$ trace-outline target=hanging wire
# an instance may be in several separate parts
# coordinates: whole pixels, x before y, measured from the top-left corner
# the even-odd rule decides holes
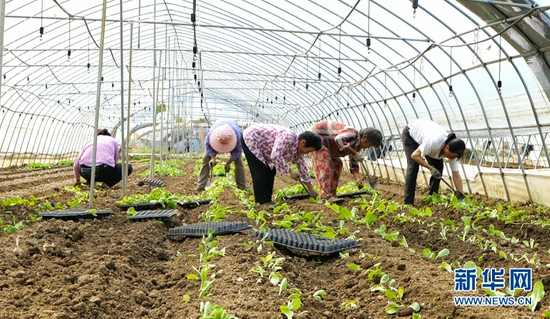
[[[294,63],[293,67],[294,65],[293,80],[293,87],[296,88],[296,66]]]
[[[69,38],[69,43],[68,48],[69,46],[67,53],[67,59],[69,62],[71,55],[71,19],[69,16],[69,21],[68,26],[69,24],[69,30],[68,34]]]
[[[385,77],[384,82],[384,106],[387,106],[387,101],[386,97],[387,91],[387,74],[388,73],[384,72]]]
[[[306,91],[308,90],[309,86],[308,82],[309,74],[309,57],[307,53],[306,55],[306,86],[305,84]]]
[[[418,0],[414,0],[412,1],[413,13],[413,18],[415,18],[416,12],[417,7],[418,9]]]
[[[369,54],[370,52],[370,47],[371,43],[370,34],[370,5],[371,1],[369,0],[368,3],[368,8],[367,12],[368,17],[367,22],[367,38],[366,43],[368,51]]]
[[[44,33],[43,20],[43,1],[45,0],[41,0],[41,16],[40,21],[41,25],[39,29],[40,36],[40,40],[42,40],[42,37]]]
[[[91,65],[90,62],[90,47],[89,49],[90,41],[90,37],[88,36],[87,53],[87,58],[88,62],[87,63],[87,68],[89,72],[89,70]]]
[[[502,34],[500,35],[499,44],[499,62],[498,67],[499,65],[498,74],[498,80],[497,84],[498,92],[500,95],[502,92],[501,87],[502,89],[501,72],[501,65],[502,61],[501,57],[502,53],[502,47],[501,43],[502,39]]]
[[[416,70],[415,63],[414,61],[412,65],[413,67],[413,88],[414,90],[412,96],[413,100],[413,104],[415,102],[416,94],[416,84],[415,86]]]
[[[450,66],[449,83],[449,97],[451,97],[453,96],[452,79],[452,50],[453,48],[451,46],[450,53]]]
[[[318,64],[318,79],[320,82],[321,78],[321,48],[322,40],[320,36],[319,37],[319,47]]]
[[[283,101],[285,102],[282,102],[286,104],[286,80],[284,80],[283,83]]]
[[[339,47],[338,65],[338,77],[340,77],[342,71],[340,61],[341,63],[341,26],[340,24],[339,31]]]
[[[363,96],[364,100],[363,104],[363,108],[366,109],[366,81],[363,81]]]

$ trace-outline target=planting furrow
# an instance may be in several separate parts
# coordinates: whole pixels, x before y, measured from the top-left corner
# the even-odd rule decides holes
[[[46,179],[51,177],[60,175],[63,176],[71,176],[74,168],[66,166],[68,167],[61,167],[52,169],[42,170],[36,170],[25,168],[16,169],[12,171],[0,173],[0,186],[7,185],[19,180],[29,180],[27,179],[37,180]]]

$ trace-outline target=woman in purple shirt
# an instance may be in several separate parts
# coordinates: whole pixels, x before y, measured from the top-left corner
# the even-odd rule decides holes
[[[110,134],[106,128],[98,131],[97,141],[95,182],[103,182],[102,187],[106,189],[110,188],[122,180],[122,165],[118,163],[119,155],[119,147],[118,143]],[[79,186],[81,176],[89,183],[91,177],[93,153],[93,139],[86,143],[76,159],[74,165],[75,186]],[[128,176],[132,171],[132,166],[128,163]]]
[[[260,205],[266,204],[270,205],[274,204],[271,200],[274,185],[274,181],[277,170],[283,175],[290,174],[293,179],[303,181],[312,196],[317,197],[318,195],[311,182],[311,178],[303,155],[321,149],[322,143],[319,135],[310,131],[305,131],[299,135],[289,129],[278,125],[260,124],[249,127],[243,131],[242,142],[243,149],[251,172],[253,183],[253,187],[256,203]],[[291,169],[289,163],[294,163],[298,166],[298,171]]]

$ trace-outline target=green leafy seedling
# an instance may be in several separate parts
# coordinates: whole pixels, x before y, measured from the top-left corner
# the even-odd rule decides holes
[[[350,270],[357,271],[358,271],[363,269],[358,265],[354,263],[350,263],[348,267],[349,267]]]
[[[531,297],[532,302],[530,306],[531,311],[535,311],[536,308],[538,303],[542,300],[545,294],[543,282],[539,280],[534,284],[533,291],[530,292],[527,296],[527,297]]]
[[[316,299],[322,299],[326,296],[327,292],[324,290],[319,290],[317,291],[313,294],[313,297]]]

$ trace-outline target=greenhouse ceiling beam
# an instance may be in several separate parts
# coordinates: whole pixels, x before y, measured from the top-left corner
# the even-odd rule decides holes
[[[297,56],[306,57],[306,54],[290,54],[270,53],[254,52],[232,51],[227,51],[207,50],[201,49],[201,53],[240,55],[262,56],[269,57],[273,57],[292,58]],[[64,52],[68,50],[65,48],[33,49],[18,48],[13,49],[5,48],[5,51],[12,52]],[[137,51],[150,52],[154,51],[175,52],[180,52],[191,53],[193,49],[170,49],[148,48],[134,48],[133,51]],[[345,58],[346,61],[361,62],[367,62],[366,58],[362,59],[354,58]],[[82,48],[80,49],[70,49],[74,53],[80,51],[86,53],[90,50]],[[327,56],[320,59],[325,60],[342,60],[337,57],[329,57]],[[193,70],[192,68],[169,67],[175,69],[182,69]],[[111,49],[121,51],[116,47],[111,47]],[[122,50],[123,51],[131,51],[127,48]],[[93,51],[97,51],[95,48]]]
[[[256,31],[278,33],[285,33],[298,34],[315,35],[320,34],[328,36],[339,37],[367,38],[385,40],[409,41],[414,42],[430,42],[430,40],[426,39],[405,38],[399,37],[388,37],[363,34],[344,34],[324,32],[318,30],[312,31],[281,29],[274,29],[258,27],[229,26],[223,25],[208,25],[196,23],[174,22],[140,20],[124,19],[124,23],[150,24],[155,25],[162,25],[177,26],[192,27],[210,29],[226,29],[233,30]],[[31,16],[11,15],[7,15],[6,18],[21,19],[28,20],[32,19],[49,20],[56,20],[60,21],[67,20],[84,20],[88,22],[96,22],[102,20],[98,18],[71,17],[73,18],[59,17],[41,17]],[[120,19],[106,19],[106,22],[113,23],[119,23]]]

